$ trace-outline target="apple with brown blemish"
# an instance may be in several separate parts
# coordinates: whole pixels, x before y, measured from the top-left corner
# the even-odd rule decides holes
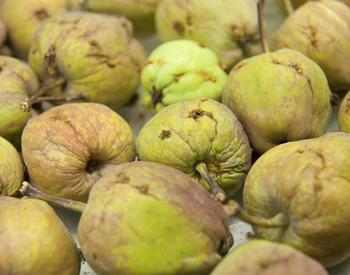
[[[151,53],[141,74],[142,90],[141,96],[143,104],[151,111],[158,111],[162,108],[171,104],[194,99],[209,98],[220,100],[227,78],[227,74],[220,67],[218,58],[213,51],[200,45],[196,42],[188,40],[177,40],[162,44]]]
[[[234,112],[246,131],[252,145],[260,154],[281,143],[320,136],[325,133],[332,112],[331,101],[331,95],[326,76],[318,65],[310,59],[294,50],[283,49],[275,52],[266,53],[241,61],[230,73],[223,95],[223,102]]]
[[[318,138],[292,142],[280,145],[268,151],[257,160],[248,174],[243,190],[244,207],[249,214],[258,218],[273,219],[280,216],[281,225],[274,227],[264,227],[256,225],[252,228],[257,238],[286,244],[294,247],[306,254],[319,261],[326,266],[336,265],[350,256],[350,151],[350,134],[339,132],[327,134]]]
[[[302,53],[316,62],[324,71],[334,92],[350,89],[350,68],[349,64],[350,56],[350,8],[340,1],[330,0],[324,0],[320,1],[310,1],[300,7],[286,19],[274,36],[272,45],[274,49],[287,48],[294,49]]]
[[[139,161],[119,165],[114,172],[100,179],[92,189],[87,204],[72,201],[66,199],[58,200],[41,193],[27,185],[23,190],[24,194],[49,200],[83,213],[78,228],[78,238],[81,250],[88,263],[99,274],[111,275],[116,274],[144,275],[155,274],[208,274],[229,250],[233,243],[233,239],[229,229],[229,218],[220,204],[211,198],[209,194],[189,176],[176,169],[161,164]]]
[[[120,116],[104,105],[93,103],[74,103],[55,107],[30,120],[23,131],[22,140],[22,150],[24,161],[27,167],[31,182],[37,188],[49,194],[82,201],[86,201],[90,190],[96,181],[114,169],[117,164],[134,160],[135,154],[132,132],[129,126]]]
[[[23,59],[27,59],[30,46],[32,42],[34,32],[35,32],[39,25],[52,15],[62,12],[66,10],[66,0],[4,0],[0,2],[0,17],[5,23],[8,29],[10,42],[14,49],[17,56]]]
[[[172,166],[190,175],[206,188],[212,192],[215,198],[222,201],[231,196],[240,188],[250,167],[251,159],[251,150],[248,139],[240,123],[233,113],[224,105],[214,100],[206,99],[197,99],[169,105],[156,114],[141,130],[136,142],[138,155],[141,160],[157,162]]]
[[[264,35],[264,0],[260,0],[258,4],[259,30],[262,48],[264,53],[244,60],[237,64],[230,73],[223,95],[223,103],[229,107],[236,115],[245,130],[254,149],[259,153],[263,153],[281,143],[321,136],[325,132],[332,113],[332,96],[326,76],[320,67],[313,61],[304,55],[292,49],[283,49],[273,52],[269,52],[269,48]]]
[[[200,44],[214,51],[218,56],[222,67],[226,70],[230,70],[232,66],[244,58],[255,54],[261,51],[259,47],[257,47],[259,39],[258,32],[258,19],[256,11],[256,0],[217,0],[213,1],[193,0],[162,0],[159,5],[156,12],[156,23],[158,34],[163,41],[167,41],[183,39],[187,39],[196,41]]]
[[[122,17],[96,14],[85,12],[66,12],[52,17],[44,22],[36,31],[29,55],[29,63],[45,85],[51,87],[45,91],[45,95],[56,96],[70,96],[82,94],[90,101],[105,104],[114,109],[128,102],[132,97],[138,85],[141,71],[144,61],[144,52],[140,43],[133,38],[132,27],[129,21]],[[30,106],[30,98],[26,104]]]

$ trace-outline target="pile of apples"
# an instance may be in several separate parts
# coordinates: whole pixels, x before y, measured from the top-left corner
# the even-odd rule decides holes
[[[85,260],[97,274],[170,275],[176,274],[249,275],[257,274],[316,275],[329,274],[327,269],[346,260],[350,254],[350,1],[231,0],[0,0],[0,275],[35,275],[39,274],[78,275]],[[229,229],[231,216],[252,225],[255,239],[233,249],[234,239]],[[54,210],[61,207],[80,213],[76,241]],[[275,31],[269,28],[271,18],[265,13],[266,6],[278,9],[284,20]],[[144,43],[151,36],[163,42],[148,53]],[[331,120],[339,125],[339,130],[328,133]],[[129,119],[139,115],[140,130]]]

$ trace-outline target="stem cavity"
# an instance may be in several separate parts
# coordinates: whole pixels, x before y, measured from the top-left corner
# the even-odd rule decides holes
[[[19,191],[22,195],[52,203],[58,206],[75,211],[75,212],[82,213],[86,207],[86,203],[84,203],[72,200],[61,198],[46,194],[36,189],[28,182],[23,182],[21,187]]]

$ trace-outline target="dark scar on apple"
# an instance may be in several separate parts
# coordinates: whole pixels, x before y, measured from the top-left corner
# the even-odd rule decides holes
[[[173,27],[178,34],[183,35],[185,31],[184,25],[180,22],[179,21],[175,21],[173,25]]]
[[[167,138],[170,138],[171,135],[171,131],[169,130],[162,130],[162,131],[159,136],[160,139],[163,140]]]
[[[190,112],[188,117],[196,120],[196,119],[206,115],[207,116],[212,119],[213,119],[213,114],[211,112],[207,112],[201,109],[195,109]]]
[[[35,10],[34,14],[36,18],[40,21],[42,21],[48,18],[49,16],[48,12],[44,9],[40,9],[36,11]]]

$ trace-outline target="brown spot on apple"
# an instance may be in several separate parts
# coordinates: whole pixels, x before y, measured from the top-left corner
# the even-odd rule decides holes
[[[201,109],[195,109],[190,112],[188,117],[196,120],[197,119],[203,116],[207,116],[212,119],[213,119],[213,114],[211,112],[207,112]]]
[[[34,15],[39,21],[43,21],[49,17],[49,16],[48,12],[44,9],[38,9],[40,10],[36,10],[34,13]]]
[[[170,138],[171,135],[171,131],[169,130],[162,130],[162,131],[159,136],[160,139],[163,140],[167,138]]]
[[[180,21],[176,21],[173,23],[173,27],[175,30],[179,35],[183,35],[185,31],[185,27],[184,27],[183,23],[179,22]]]

